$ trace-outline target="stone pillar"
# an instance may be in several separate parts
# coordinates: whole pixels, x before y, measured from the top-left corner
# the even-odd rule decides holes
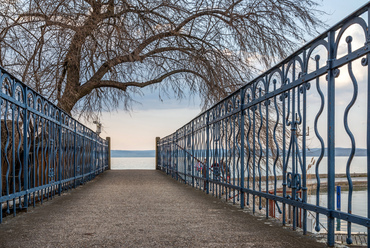
[[[106,139],[108,142],[108,170],[111,170],[111,139],[110,137],[106,137]]]
[[[160,139],[160,137],[156,137],[155,142],[155,164],[156,170],[160,169],[158,167],[158,143]]]

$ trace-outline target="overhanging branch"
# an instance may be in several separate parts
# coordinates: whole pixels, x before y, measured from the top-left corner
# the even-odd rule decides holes
[[[79,90],[80,94],[80,98],[84,97],[85,96],[90,93],[91,93],[92,90],[105,87],[110,87],[125,91],[126,91],[127,87],[136,87],[143,88],[147,86],[156,84],[160,83],[167,78],[176,74],[183,73],[190,73],[196,76],[201,78],[208,83],[208,79],[199,73],[195,71],[186,69],[180,69],[178,70],[174,70],[166,73],[155,79],[144,82],[122,82],[111,80],[90,81],[82,85]]]

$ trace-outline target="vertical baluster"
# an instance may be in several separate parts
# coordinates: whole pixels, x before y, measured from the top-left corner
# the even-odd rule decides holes
[[[297,135],[296,114],[296,88],[293,88],[292,91],[292,101],[291,99],[292,109],[291,133],[291,137],[292,155],[292,183],[291,181],[292,187],[292,199],[297,201],[296,196],[297,192],[296,185],[296,174],[298,173],[297,168],[297,162],[296,157],[298,152],[295,145],[297,142]],[[297,208],[296,206],[293,206],[293,230],[296,230],[297,224],[296,225],[297,220],[296,216]],[[296,67],[296,60],[294,60],[293,67],[293,73],[292,78],[293,82],[295,81]]]
[[[24,87],[24,92],[23,101],[25,105],[24,111],[24,115],[23,134],[23,138],[24,142],[23,145],[24,153],[23,151],[24,176],[24,189],[26,193],[24,197],[24,206],[27,210],[28,206],[28,196],[27,192],[29,188],[28,177],[28,153],[29,155],[28,140],[27,135],[29,123],[28,122],[28,110],[27,97],[28,91],[27,87]],[[29,138],[31,139],[31,134]],[[0,210],[1,212],[1,207]]]
[[[347,106],[344,113],[344,125],[346,132],[348,135],[351,141],[351,151],[347,161],[346,168],[346,174],[349,187],[348,196],[348,213],[351,214],[352,212],[352,201],[353,185],[350,173],[350,168],[355,152],[356,146],[355,139],[348,125],[348,115],[350,110],[354,104],[357,98],[358,92],[358,84],[353,72],[352,67],[352,62],[348,62],[348,72],[352,81],[353,87],[353,94],[352,98],[350,102]],[[346,240],[347,244],[352,244],[351,231],[351,222],[347,222],[347,238]],[[348,54],[352,54],[352,48],[351,46],[352,38],[353,37],[349,36],[345,39],[348,44]]]
[[[231,158],[229,157],[230,149],[230,139],[229,134],[231,130],[229,130],[229,118],[224,118],[226,119],[223,119],[224,124],[223,129],[224,127],[225,145],[225,163],[229,166],[230,170],[230,177],[229,184],[232,185],[233,175]],[[229,188],[228,189],[228,200],[232,199],[231,198],[232,193],[233,189],[231,187]],[[225,103],[223,111],[224,110],[222,114],[223,116],[227,114],[227,106]]]
[[[203,153],[202,148],[203,150],[202,143],[202,129],[199,129],[200,125],[199,124],[199,120],[197,120],[196,123],[197,123],[196,128],[196,151],[200,160],[200,164],[201,168],[197,174],[198,177],[202,177],[203,170],[205,169]],[[198,178],[197,181],[197,186],[200,186],[197,188],[201,189],[202,180]]]
[[[225,141],[225,162],[228,167],[229,169],[230,167],[230,178],[229,182],[230,186],[232,184],[231,180],[232,176],[231,167],[231,161],[228,156],[229,149],[228,148],[229,144],[228,137],[228,118],[224,118],[226,119],[223,119],[223,125]],[[224,105],[221,111],[222,111],[221,114],[223,117],[227,112],[227,107],[224,103]],[[230,199],[231,195],[232,188],[228,188],[228,192],[226,192],[226,198]]]
[[[41,170],[42,176],[42,184],[46,186],[47,184],[47,165],[45,157],[46,151],[46,150],[48,147],[48,140],[49,140],[47,136],[47,126],[46,128],[47,122],[45,118],[43,118],[42,129],[42,151],[42,158],[41,156],[42,164],[42,172]],[[46,194],[47,189],[45,186],[42,192],[42,198],[47,195]],[[43,113],[45,112],[44,110]]]
[[[33,173],[31,168],[32,164],[32,153],[31,149],[34,145],[33,144],[33,139],[32,137],[34,136],[32,127],[34,126],[34,117],[31,111],[27,115],[27,121],[28,125],[27,130],[28,135],[27,142],[27,154],[28,152],[27,159],[27,173],[28,171],[27,178],[27,189],[34,188],[35,186],[32,181],[33,181],[31,177]],[[33,193],[35,192],[31,193],[27,193],[27,208],[32,203],[32,199],[31,195],[35,194]],[[27,107],[31,106],[31,99],[26,98],[26,103]],[[27,96],[28,92],[27,90],[26,94]]]
[[[222,145],[223,153],[223,160],[225,164],[228,169],[228,179],[227,184],[230,185],[231,185],[231,181],[232,175],[231,168],[229,162],[229,160],[227,154],[227,124],[226,119],[223,119],[221,124],[222,132],[222,141],[223,147]],[[228,200],[231,195],[231,189],[230,187],[226,187],[225,191],[226,199]],[[221,110],[221,114],[222,116],[224,112],[224,108],[222,108]]]
[[[259,178],[259,191],[261,194],[262,190],[262,183],[261,164],[261,160],[263,155],[263,151],[261,141],[261,137],[260,137],[263,124],[263,120],[261,102],[258,103],[258,107],[260,118],[260,123],[259,125],[257,139],[258,139],[259,153],[257,165],[258,172]],[[262,199],[260,195],[259,198],[259,210],[262,210]],[[259,98],[261,98],[262,93],[262,89],[260,87],[258,88],[259,92]]]
[[[370,71],[369,60],[370,55],[368,53],[366,56],[367,78],[367,83],[366,81],[367,89],[367,106],[366,110],[367,116],[366,134],[367,138],[366,140],[367,156],[367,165],[366,163],[367,169],[367,218],[370,219]],[[367,237],[368,245],[369,247],[370,233],[370,228],[368,225],[367,230]],[[367,19],[368,27],[370,24],[370,6],[367,11],[368,21]],[[367,38],[366,44],[370,44],[370,34],[369,29],[367,35],[366,40]]]
[[[63,141],[62,140],[62,113],[63,112],[59,111],[59,116],[58,116],[59,121],[58,125],[59,129],[59,142],[58,166],[58,182],[59,180],[58,189],[58,193],[59,197],[61,195],[62,187],[62,166],[62,157],[64,157],[63,151],[62,148]]]
[[[11,136],[12,144],[12,184],[12,193],[15,194],[16,192],[16,184],[15,186],[16,181],[15,168],[16,168],[15,161],[16,161],[15,154],[15,111],[16,107],[14,103],[11,104],[12,114],[12,121],[11,119],[12,125],[12,132]],[[13,197],[13,216],[16,216],[16,204],[15,197]],[[14,98],[15,91],[14,82],[13,80],[12,87],[12,97]]]
[[[283,159],[282,157],[283,165],[283,180],[282,184],[283,188],[283,198],[286,198],[286,166],[285,162],[286,158],[286,126],[285,128],[286,122],[286,107],[285,105],[286,101],[285,99],[287,94],[288,93],[284,92],[280,95],[280,99],[282,102],[282,128],[283,128],[282,132],[283,136],[282,147],[282,151]],[[287,204],[283,203],[283,213],[282,224],[285,225],[286,223],[286,205]],[[285,74],[285,67],[283,64],[282,69],[283,75],[282,79],[282,83],[285,82],[286,75]]]
[[[239,104],[240,110],[240,128],[241,132],[240,139],[240,148],[241,146],[240,153],[240,173],[241,177],[240,186],[240,194],[241,196],[240,201],[240,205],[241,209],[244,209],[245,200],[244,185],[245,176],[244,169],[245,171],[244,158],[244,153],[245,149],[244,145],[245,133],[244,119],[245,115],[244,106],[244,99],[245,93],[243,89],[241,89],[240,92],[240,106]]]
[[[203,180],[204,176],[205,164],[205,158],[204,153],[205,151],[203,145],[203,136],[204,134],[202,126],[200,122],[200,119],[199,119],[195,121],[195,146],[196,158],[200,159],[196,161],[197,165],[197,170],[196,174],[199,178],[196,180],[197,188],[202,189],[202,185],[204,185],[204,181]]]
[[[233,164],[233,186],[234,184],[233,193],[233,204],[237,203],[236,202],[236,193],[235,186],[237,186],[237,181],[239,181],[240,180],[236,180],[237,174],[236,176],[237,171],[236,158],[236,148],[237,144],[236,137],[236,127],[235,123],[237,117],[235,113],[233,116],[232,114],[232,136],[233,144],[232,148]],[[232,111],[235,107],[235,101],[232,106]]]
[[[176,162],[176,167],[175,171],[176,175],[176,180],[178,180],[179,170],[178,165],[179,167],[179,149],[177,145],[179,142],[178,136],[179,136],[178,132],[177,130],[174,141],[173,146],[176,152],[175,151],[176,156],[175,154]]]
[[[51,180],[52,185],[51,186],[52,191],[51,192],[51,200],[55,194],[55,171],[56,165],[55,167],[56,159],[55,148],[57,144],[56,135],[56,129],[54,121],[51,121],[51,129],[52,141],[50,149],[51,153],[51,156],[49,154],[49,157],[51,157],[51,165],[50,165],[51,167],[49,171],[49,173],[51,173],[49,176]],[[52,117],[54,120],[55,118],[55,110],[53,110]],[[51,170],[51,172],[50,171]]]
[[[266,165],[266,194],[269,194],[269,106],[270,100],[266,100],[265,102],[266,122]],[[268,220],[269,214],[269,203],[268,205],[269,200],[270,199],[266,198],[266,217]],[[269,92],[268,91],[269,86],[267,78],[266,79],[265,94]]]
[[[187,154],[186,155],[187,149],[187,128],[186,125],[183,129],[182,127],[182,140],[183,146],[182,150],[183,158],[183,162],[184,182],[186,185],[187,179],[187,158],[186,160]]]
[[[192,153],[191,151],[192,156],[191,161],[191,166],[192,182],[192,187],[194,187],[194,174],[195,160],[194,143],[194,121],[191,121],[190,126],[191,124],[191,134],[190,132],[191,138],[191,149]]]
[[[275,94],[274,99],[274,105],[276,113],[276,120],[273,131],[273,138],[276,148],[276,153],[273,165],[274,181],[274,194],[276,197],[277,193],[277,182],[276,167],[279,160],[280,154],[279,144],[276,138],[276,135],[279,122],[279,114],[280,116],[279,109],[277,103],[277,97]],[[275,199],[275,204],[280,214],[282,213],[276,200]],[[276,91],[276,81],[274,78],[273,82],[274,92]]]
[[[302,126],[303,131],[302,138],[302,155],[303,159],[302,178],[302,186],[303,196],[302,200],[303,204],[307,203],[307,184],[306,180],[307,176],[306,157],[306,131],[307,125],[306,127],[307,121],[307,91],[309,89],[310,85],[309,83],[305,83],[302,87],[303,99],[303,128]],[[307,210],[303,208],[303,234],[306,235],[307,233]]]
[[[250,136],[250,132],[252,128],[252,122],[250,114],[251,107],[249,107],[247,108],[248,116],[248,127],[247,138],[246,136],[248,150],[247,167],[247,189],[249,190],[250,188],[250,167],[251,153]],[[249,191],[247,193],[247,204],[249,207]],[[247,97],[247,103],[251,102],[250,101],[250,94],[248,94]]]
[[[219,128],[220,130],[220,157],[222,164],[221,162],[221,167],[224,168],[225,173],[224,174],[222,180],[222,182],[228,184],[227,177],[228,179],[229,174],[227,170],[227,164],[225,160],[225,156],[224,137],[224,120],[220,120]],[[225,194],[225,198],[227,201],[227,186],[224,186],[223,185],[221,194]],[[220,111],[221,115],[222,117],[222,106]]]
[[[37,126],[36,131],[39,138],[37,142],[36,157],[36,161],[37,165],[36,169],[37,185],[40,186],[42,185],[41,176],[43,175],[40,175],[40,169],[42,166],[42,159],[40,159],[40,154],[42,154],[42,150],[41,145],[42,147],[42,117],[39,115],[37,115]],[[38,198],[39,202],[41,200],[40,197],[40,190],[37,191]],[[40,113],[40,105],[38,105],[38,110]],[[34,203],[34,208],[35,206],[35,201]],[[41,137],[41,141],[40,139]],[[41,149],[41,151],[39,150]]]
[[[212,195],[214,195],[214,185],[213,181],[214,177],[214,170],[213,172],[214,167],[214,163],[215,155],[214,156],[215,150],[213,149],[214,147],[214,141],[213,137],[214,133],[214,126],[213,124],[209,124],[210,128],[210,137],[209,135],[210,141],[210,163],[209,172],[210,190],[212,190]],[[212,175],[211,177],[211,173],[212,171]],[[212,117],[213,119],[213,114]]]
[[[46,184],[48,184],[47,191],[47,200],[49,200],[50,192],[51,192],[50,183],[51,180],[50,175],[51,154],[52,139],[51,128],[51,121],[49,120],[47,120],[47,131],[46,129],[47,138],[44,156],[44,158],[46,162],[45,176]],[[51,117],[50,110],[46,110],[48,111],[47,116],[50,117]]]
[[[94,167],[94,158],[93,160],[94,147],[93,132],[90,132],[89,138],[90,136],[89,147],[89,158],[90,162],[89,165],[90,163],[89,170],[90,176],[90,180],[92,180],[94,176],[93,177]],[[110,152],[109,149],[108,152]]]
[[[214,194],[217,198],[219,195],[219,190],[220,184],[219,186],[220,178],[220,171],[219,167],[220,163],[219,142],[218,137],[219,123],[220,122],[214,122],[213,125],[214,129],[213,141],[214,145],[213,148],[214,152],[213,163],[213,177],[214,183],[213,181]],[[218,109],[216,107],[214,110],[213,121],[215,121],[218,117],[218,112],[217,114]]]
[[[203,175],[203,171],[204,171],[206,166],[204,162],[205,162],[205,158],[204,154],[203,137],[204,132],[203,131],[203,126],[202,128],[198,128],[202,126],[200,122],[200,120],[197,121],[199,121],[198,124],[197,136],[197,151],[201,160],[201,166],[202,166],[200,171],[199,176],[201,179],[197,180],[199,181],[199,189],[202,189],[202,183],[204,186]]]
[[[253,179],[252,186],[253,192],[255,192],[255,176],[256,158],[256,106],[254,105],[252,106],[253,116],[253,137],[253,145],[252,143],[253,149],[253,153],[252,157],[253,159],[252,166],[253,164],[252,173],[252,181]],[[255,194],[253,194],[253,202],[252,200],[253,208],[253,215],[255,212]],[[253,101],[256,97],[255,96],[256,92],[254,92],[253,95]],[[256,91],[256,89],[253,90]]]
[[[36,187],[36,169],[37,163],[36,165],[38,155],[36,152],[36,138],[37,134],[36,132],[38,124],[38,116],[34,113],[32,114],[33,118],[33,138],[32,155],[33,153],[32,159],[32,163],[33,173],[32,171],[33,176],[32,178],[33,186]],[[33,207],[35,207],[36,199],[36,193],[34,190],[33,194],[33,198],[32,203]],[[34,97],[33,110],[35,110],[37,103]]]
[[[42,122],[41,127],[42,131],[41,152],[41,157],[42,165],[40,173],[41,173],[41,178],[42,184],[43,186],[47,184],[46,181],[45,168],[47,167],[46,164],[44,156],[45,156],[45,150],[47,146],[47,140],[45,132],[46,128],[46,122],[45,118],[42,118]],[[46,188],[43,188],[41,191],[41,197],[43,203],[44,196],[46,195]],[[45,112],[44,109],[42,109],[43,114]],[[43,108],[43,106],[41,107]]]
[[[18,189],[15,189],[19,192],[23,191],[22,190],[22,182],[21,178],[23,166],[20,150],[21,148],[22,142],[24,142],[24,137],[22,134],[22,133],[21,129],[19,125],[21,114],[21,106],[18,105],[18,104],[14,106],[17,112],[16,127],[16,128],[18,136],[18,140],[17,153],[16,155],[18,162],[16,165],[16,166],[18,169],[18,175],[17,173],[18,181]],[[22,200],[20,195],[18,198],[18,203],[19,209],[22,209]],[[22,101],[21,100],[20,92],[17,92],[18,101]],[[15,142],[16,142],[16,140],[12,141]],[[27,120],[23,121],[26,122]]]
[[[219,172],[219,178],[218,182],[225,183],[226,183],[225,177],[226,179],[225,171],[224,169],[226,166],[224,162],[224,157],[223,159],[224,154],[222,140],[222,129],[221,131],[222,120],[219,120],[217,123],[217,132],[218,146]],[[224,185],[219,184],[218,190],[219,189],[218,195],[221,200],[221,198],[225,191],[225,189]],[[218,111],[218,117],[222,116],[221,115],[221,110],[222,106],[220,106],[217,111]],[[227,197],[228,196],[224,197],[227,198]]]
[[[8,116],[9,104],[7,100],[5,100],[6,104],[4,118],[4,124],[6,132],[6,142],[4,151],[5,161],[7,165],[6,173],[5,177],[6,185],[6,195],[9,195],[10,193],[10,186],[9,177],[11,165],[8,157],[9,153],[8,151],[9,147],[10,137],[8,125]],[[6,214],[10,214],[10,204],[8,199],[6,202],[7,208],[6,212],[8,213]],[[5,87],[5,90],[8,90],[7,84]]]
[[[327,206],[329,211],[335,211],[335,84],[334,71],[332,67],[332,63],[335,58],[334,55],[334,48],[336,44],[334,40],[335,36],[335,31],[330,31],[328,35],[329,50],[328,71],[328,124],[327,128],[328,146],[328,181],[327,185],[328,189],[328,202]],[[327,216],[328,224],[328,235],[327,233],[328,242],[329,247],[334,245],[334,230],[335,222],[333,216]]]
[[[210,160],[210,156],[209,152],[210,147],[209,138],[210,138],[209,131],[209,110],[206,114],[206,193],[209,194],[209,172],[210,164],[209,166]]]
[[[202,160],[202,159],[199,153],[198,142],[198,135],[197,124],[196,126],[197,121],[195,120],[192,121],[193,138],[192,142],[193,146],[193,152],[194,156],[193,160],[194,174],[193,172],[194,180],[193,187],[198,188],[199,183],[199,179],[196,177],[199,177],[199,172]]]
[[[213,172],[212,173],[212,176],[208,176],[210,177],[209,179],[212,186],[212,194],[214,197],[215,189],[215,184],[214,182],[215,178],[215,174],[216,158],[217,160],[216,155],[215,142],[216,142],[214,138],[215,132],[215,126],[213,122],[212,124],[210,124],[211,129],[210,130],[211,133],[210,138],[211,139],[210,146],[210,155],[211,153],[210,160],[210,166],[209,173]],[[214,115],[212,115],[212,122],[214,119]]]
[[[321,102],[320,108],[315,118],[314,124],[314,128],[315,134],[319,141],[320,142],[321,150],[320,154],[316,162],[315,169],[315,174],[317,183],[316,192],[316,205],[319,206],[320,204],[320,188],[321,184],[320,180],[319,167],[322,159],[324,155],[324,142],[321,136],[318,131],[318,121],[323,111],[324,105],[325,103],[324,96],[321,90],[320,85],[320,81],[318,77],[316,79],[316,89],[320,96]],[[316,224],[315,229],[318,233],[320,231],[320,227],[319,214],[317,211],[316,216]],[[316,71],[319,67],[319,64],[320,56],[316,54],[315,58],[316,64]]]
[[[74,121],[74,137],[73,154],[73,161],[74,179],[74,183],[73,188],[76,188],[77,180],[76,182],[77,170],[77,150],[76,152],[77,144],[77,123],[78,122]],[[96,156],[98,155],[97,146],[97,141],[95,141],[96,151]]]
[[[82,143],[82,164],[81,162],[82,167],[81,171],[82,177],[82,183],[86,182],[85,181],[84,175],[85,173],[85,141],[86,129],[83,125],[82,130],[82,140],[83,138]]]
[[[68,159],[69,165],[68,174],[68,178],[72,178],[74,175],[74,171],[73,152],[73,145],[72,147],[73,142],[74,134],[70,128],[68,131]],[[96,151],[96,143],[93,135],[93,152],[92,156],[94,173],[94,178],[95,176],[95,171],[96,167],[95,165],[96,159],[95,161]],[[68,188],[71,189],[74,183],[73,181],[69,181],[68,184]],[[68,123],[68,125],[71,129],[71,122],[69,118]]]
[[[236,151],[237,159],[236,157],[237,176],[237,185],[239,193],[237,195],[237,201],[240,201],[240,199],[242,192],[240,189],[241,189],[241,166],[240,162],[241,156],[241,147],[239,142],[241,134],[241,112],[238,111],[236,114],[237,131],[235,143],[236,145]],[[234,109],[237,110],[239,109],[241,103],[240,102],[240,98],[236,100],[236,104]]]

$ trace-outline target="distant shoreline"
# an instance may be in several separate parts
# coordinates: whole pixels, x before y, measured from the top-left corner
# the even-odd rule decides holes
[[[111,157],[134,157],[132,158],[139,157],[155,157],[155,150],[111,150]],[[343,156],[348,157],[351,152],[351,148],[341,148],[337,147],[335,150],[335,156],[337,157],[341,157]],[[306,149],[306,156],[307,158],[320,156],[321,152],[321,148],[314,148],[310,149]],[[355,152],[355,156],[361,157],[362,156],[367,156],[367,150],[362,148],[357,148]],[[325,147],[323,156],[326,157],[327,155],[327,150]]]
[[[155,156],[144,156],[146,157],[142,156],[111,156],[111,158],[155,158]]]
[[[132,157],[130,158],[143,157],[155,157],[155,150],[111,150],[111,157],[123,157],[127,158]]]

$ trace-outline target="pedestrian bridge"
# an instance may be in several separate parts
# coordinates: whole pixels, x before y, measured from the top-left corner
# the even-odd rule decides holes
[[[161,171],[117,170],[108,170],[86,184],[71,191],[64,192],[61,197],[57,197],[51,201],[45,201],[41,206],[34,208],[29,208],[28,212],[18,214],[17,218],[5,217],[0,227],[0,247],[298,247],[325,247],[325,243],[319,243],[313,238],[287,228],[283,228],[277,223],[272,220],[267,220],[263,217],[253,216],[248,212],[204,193],[169,177]]]
[[[310,232],[326,232],[325,242],[333,247],[337,237],[348,244],[358,244],[357,238],[368,239],[370,234],[370,69],[369,61],[370,47],[370,6],[369,2],[285,59],[210,108],[173,133],[156,141],[157,171],[107,171],[110,165],[110,139],[105,140],[0,67],[0,103],[1,107],[0,136],[0,224],[0,246],[16,247],[29,246],[114,246],[201,246],[242,246],[271,247],[324,246],[310,238]],[[346,186],[346,196],[342,199],[336,186]],[[30,212],[14,219],[10,217],[26,211]],[[276,217],[281,221],[275,224],[271,217]],[[29,208],[42,203],[43,207]],[[345,223],[345,232],[341,228],[341,223]],[[251,216],[243,211],[252,211]],[[361,191],[361,197],[354,197]],[[49,203],[49,198],[57,198]],[[241,208],[229,205],[226,201]],[[299,234],[300,227],[304,235]]]

